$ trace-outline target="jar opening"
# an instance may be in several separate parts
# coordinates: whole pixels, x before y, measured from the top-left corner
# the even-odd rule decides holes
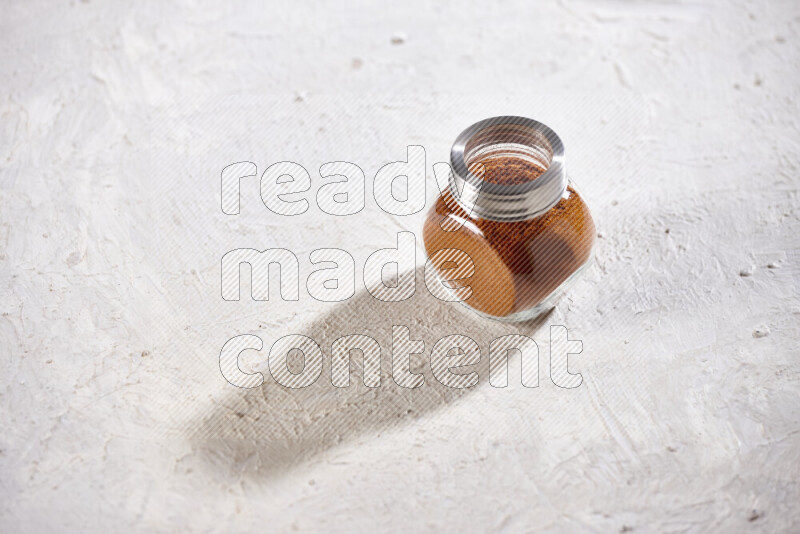
[[[545,125],[532,119],[514,116],[502,116],[488,119],[475,123],[460,134],[451,149],[451,160],[455,182],[450,186],[460,205],[474,206],[472,213],[480,217],[497,220],[521,220],[537,216],[552,208],[566,189],[567,182],[563,144],[555,132]]]
[[[471,174],[481,177],[484,182],[501,185],[515,185],[535,180],[547,171],[553,159],[553,147],[541,132],[515,125],[500,124],[484,128],[467,141],[464,156],[467,167]]]

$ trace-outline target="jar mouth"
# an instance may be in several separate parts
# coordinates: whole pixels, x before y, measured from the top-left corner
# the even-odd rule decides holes
[[[473,204],[473,213],[480,217],[496,220],[522,220],[536,216],[550,209],[562,196],[567,184],[564,147],[560,138],[551,128],[533,119],[516,116],[499,116],[480,121],[465,129],[456,139],[451,150],[451,163],[454,173],[454,181],[451,185],[451,190],[461,206]],[[474,173],[481,164],[499,158],[519,160],[538,172],[500,179]]]

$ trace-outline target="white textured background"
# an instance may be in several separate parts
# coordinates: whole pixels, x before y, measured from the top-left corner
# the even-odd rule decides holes
[[[0,308],[0,529],[4,532],[500,531],[693,532],[800,532],[800,315],[798,219],[800,3],[782,2],[615,1],[491,2],[338,6],[297,2],[266,6],[242,2],[125,2],[4,1],[0,18]],[[353,253],[358,269],[371,251],[392,245],[401,228],[420,234],[422,216],[387,217],[369,200],[365,212],[339,220],[313,209],[294,219],[272,216],[259,201],[257,180],[242,182],[242,215],[227,217],[219,210],[219,171],[232,161],[253,160],[260,170],[284,158],[305,164],[318,188],[318,165],[335,159],[357,162],[370,178],[385,163],[403,158],[407,143],[426,146],[429,165],[444,160],[455,134],[474,121],[498,113],[527,114],[550,124],[565,139],[570,170],[593,209],[599,232],[596,266],[544,322],[516,327],[488,322],[431,298],[421,286],[410,302],[380,306],[362,290],[341,306],[316,303],[302,289],[299,303],[223,302],[219,295],[219,258],[234,247],[288,247],[299,256],[304,281],[311,249],[337,246]],[[386,384],[377,392],[356,385],[338,392],[327,385],[289,393],[269,382],[261,391],[242,391],[226,383],[217,367],[224,341],[243,332],[261,335],[267,348],[279,336],[302,332],[316,339],[328,356],[331,339],[353,332],[374,336],[389,359],[391,324],[407,324],[428,350],[443,334],[466,333],[485,350],[480,385],[461,393],[426,386],[412,392]],[[542,347],[541,387],[523,390],[514,371],[507,391],[489,387],[485,364],[488,340],[516,330],[530,334]],[[577,390],[560,390],[547,379],[547,344],[550,324],[564,324],[585,349],[570,362],[585,380]],[[264,355],[250,353],[245,364],[263,370]]]

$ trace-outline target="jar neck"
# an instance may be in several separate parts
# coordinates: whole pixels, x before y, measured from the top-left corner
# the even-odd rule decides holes
[[[567,188],[567,180],[563,142],[549,127],[532,119],[512,116],[502,116],[484,120],[474,124],[462,132],[457,138],[451,150],[451,163],[454,175],[449,188],[458,205],[473,216],[489,220],[513,222],[535,218],[550,210],[560,200]]]

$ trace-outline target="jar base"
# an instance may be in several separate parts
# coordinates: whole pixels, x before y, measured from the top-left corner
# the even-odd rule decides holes
[[[505,323],[516,323],[528,321],[538,318],[553,309],[569,288],[588,267],[593,264],[594,256],[593,251],[588,260],[551,293],[548,297],[534,307],[504,316],[494,316],[478,310],[469,305],[466,301],[458,301],[471,311],[481,317]]]

